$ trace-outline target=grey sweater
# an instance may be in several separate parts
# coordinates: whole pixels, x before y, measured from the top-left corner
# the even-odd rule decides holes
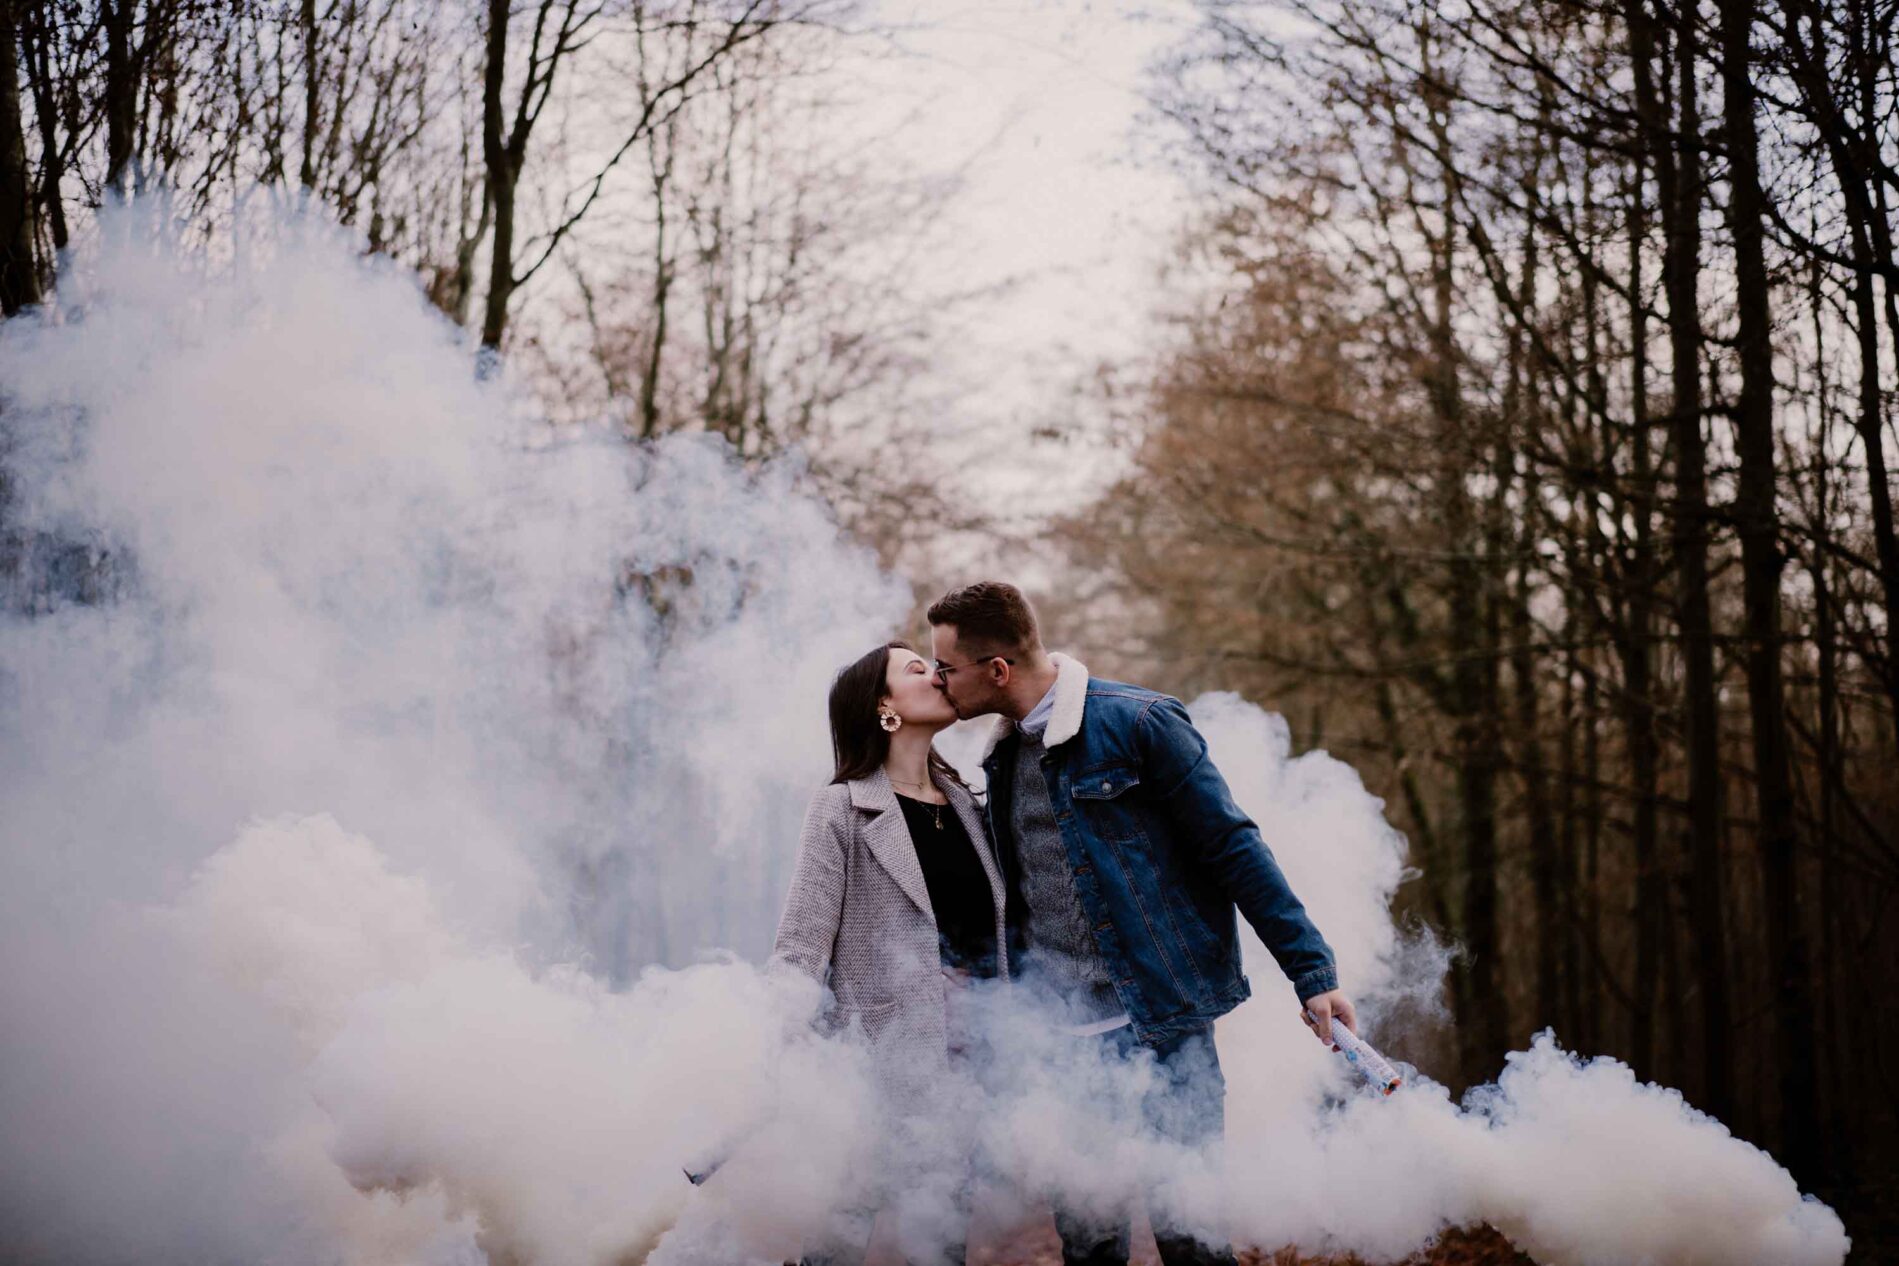
[[[1028,913],[1022,983],[1051,992],[1066,1024],[1088,1025],[1125,1015],[1074,885],[1068,854],[1055,817],[1041,766],[1044,747],[1039,738],[1023,730],[1012,775],[1011,821],[1016,842],[1022,894]]]

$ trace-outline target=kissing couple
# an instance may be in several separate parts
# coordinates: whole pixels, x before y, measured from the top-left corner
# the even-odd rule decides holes
[[[1150,1088],[1141,1099],[1142,1127],[1186,1149],[1207,1148],[1223,1135],[1225,1090],[1212,1025],[1249,996],[1235,914],[1246,917],[1285,975],[1308,1023],[1327,1042],[1333,1022],[1357,1030],[1353,1006],[1338,985],[1333,953],[1292,891],[1256,826],[1239,807],[1180,701],[1145,688],[1092,677],[1082,662],[1045,650],[1033,607],[1013,584],[986,581],[953,591],[930,606],[931,659],[900,642],[877,646],[838,673],[828,699],[836,772],[811,800],[772,956],[773,967],[799,970],[829,989],[831,1024],[862,1029],[882,1081],[893,1086],[946,1077],[982,1043],[979,1008],[964,996],[1001,987],[1076,1051],[1112,1066],[1146,1063]],[[1065,1266],[1126,1266],[1130,1218],[1066,1204],[1058,1195],[1054,1210]],[[937,735],[959,719],[997,716],[982,759],[987,794],[978,799],[934,747]],[[1235,1262],[1231,1249],[1176,1221],[1151,1197],[1147,1202],[1163,1266]],[[878,1198],[848,1213],[808,1264],[861,1262]],[[961,1224],[937,1237],[954,1266],[964,1261]],[[967,1183],[954,1203],[967,1224]]]

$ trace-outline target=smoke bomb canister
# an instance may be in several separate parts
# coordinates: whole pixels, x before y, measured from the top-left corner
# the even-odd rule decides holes
[[[1385,1095],[1390,1095],[1403,1084],[1402,1078],[1390,1064],[1378,1052],[1335,1017],[1331,1026],[1332,1040],[1331,1044],[1366,1081]],[[1316,1018],[1307,1012],[1307,1018],[1316,1026]]]

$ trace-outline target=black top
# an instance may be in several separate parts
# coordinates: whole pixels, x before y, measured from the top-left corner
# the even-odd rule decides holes
[[[924,875],[939,934],[941,963],[983,977],[996,975],[996,942],[994,905],[988,879],[976,850],[952,805],[940,806],[897,795]]]

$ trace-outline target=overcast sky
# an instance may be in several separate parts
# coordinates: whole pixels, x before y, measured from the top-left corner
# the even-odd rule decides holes
[[[1075,381],[1101,360],[1122,361],[1151,345],[1143,333],[1157,299],[1157,270],[1171,247],[1185,207],[1179,182],[1150,159],[1155,146],[1138,138],[1151,61],[1178,38],[1191,13],[1187,4],[1097,0],[879,0],[873,13],[897,29],[901,53],[868,69],[896,142],[925,170],[963,169],[966,183],[951,205],[942,246],[925,260],[926,282],[951,286],[1005,286],[957,324],[959,335],[940,364],[961,414],[1002,451],[986,486],[1002,510],[1031,514],[1080,490],[1063,446],[1030,440],[1033,430],[1071,414]]]

